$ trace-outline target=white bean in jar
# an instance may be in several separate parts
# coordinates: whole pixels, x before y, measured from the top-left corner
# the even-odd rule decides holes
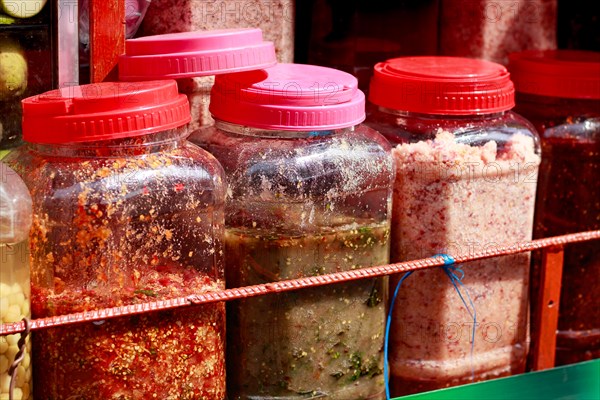
[[[29,279],[28,244],[26,240],[15,245],[7,244],[0,244],[0,320],[1,324],[18,322],[26,317],[30,317],[30,284]],[[20,334],[0,336],[0,400],[9,400],[9,393],[10,379],[9,370],[14,361],[19,349],[18,344]],[[13,400],[27,400],[31,398],[32,385],[30,356],[31,344],[28,337],[24,357],[17,369],[13,395]]]

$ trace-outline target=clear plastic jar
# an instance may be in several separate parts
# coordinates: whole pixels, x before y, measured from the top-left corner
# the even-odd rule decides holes
[[[396,169],[393,204],[391,260],[397,262],[433,256],[440,253],[467,254],[494,246],[514,244],[531,239],[537,173],[540,160],[538,138],[530,123],[510,111],[514,104],[514,89],[506,69],[500,65],[484,61],[449,57],[409,57],[389,60],[376,65],[370,92],[370,110],[366,124],[378,130],[392,143]],[[529,253],[461,264],[464,275],[462,282],[473,302],[477,317],[474,341],[471,340],[474,319],[465,307],[455,288],[442,269],[416,272],[403,282],[394,309],[390,341],[390,365],[392,394],[401,395],[517,373],[524,370],[527,352]],[[393,289],[398,280],[397,276],[390,282]]]
[[[0,162],[0,324],[18,322],[31,316],[30,307],[30,282],[28,237],[31,224],[31,211],[32,203],[27,187],[15,172],[4,164]],[[18,343],[21,334],[0,336],[0,399],[8,399],[11,379],[8,370],[15,360],[16,355],[19,350]],[[24,357],[17,369],[16,379],[13,391],[13,398],[27,400],[32,399],[32,378],[31,343],[28,336]]]
[[[227,286],[236,287],[325,274],[388,263],[393,166],[388,143],[376,132],[359,124],[364,118],[364,95],[357,88],[357,81],[351,75],[328,68],[304,65],[281,64],[268,70],[218,76],[211,97],[211,111],[216,121],[215,126],[197,131],[189,139],[204,147],[220,160],[227,174],[229,189],[226,205],[226,228],[225,243]],[[363,398],[381,399],[383,395],[383,343],[387,279],[376,278],[280,294],[272,294],[233,302],[228,309],[228,393],[231,399],[267,398],[289,399],[306,398],[354,399]]]
[[[155,301],[224,289],[223,240],[225,191],[221,166],[211,155],[186,140],[186,124],[190,118],[187,98],[178,94],[175,80],[135,83],[107,83],[68,88],[24,100],[23,135],[27,144],[9,155],[8,160],[23,177],[31,192],[33,201],[33,226],[30,234],[32,267],[32,312],[34,319],[90,310]],[[216,304],[42,330],[34,336],[35,399],[80,398],[166,399],[197,398],[223,399],[225,391],[225,304]]]
[[[539,238],[600,229],[600,116],[600,53],[564,50],[554,51],[531,51],[511,54],[509,67],[514,78],[517,94],[516,110],[530,120],[536,127],[541,136],[542,152],[536,209],[534,237]],[[556,364],[565,364],[600,358],[600,246],[593,242],[566,245],[565,250],[557,339]],[[540,260],[536,257],[532,273],[534,290],[538,289],[537,280],[539,276]],[[534,302],[531,311],[538,310]]]

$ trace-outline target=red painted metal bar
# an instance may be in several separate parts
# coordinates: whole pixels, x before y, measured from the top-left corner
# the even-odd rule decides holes
[[[220,291],[201,293],[185,297],[139,304],[84,312],[48,318],[31,320],[30,329],[35,330],[76,323],[98,321],[123,316],[139,314],[154,311],[172,309],[186,306],[204,304],[256,296],[271,293],[276,293],[330,284],[380,276],[435,267],[443,265],[444,261],[439,256],[424,259],[374,267],[370,267],[325,275],[276,282],[246,287],[229,289]],[[508,246],[500,246],[473,253],[453,256],[457,263],[483,259],[565,245],[565,244],[600,239],[600,230],[597,230],[536,240]],[[23,322],[0,325],[0,335],[14,334],[24,331],[25,327]]]

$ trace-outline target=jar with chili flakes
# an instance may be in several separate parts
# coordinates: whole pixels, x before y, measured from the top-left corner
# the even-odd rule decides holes
[[[27,144],[9,155],[8,161],[25,180],[33,198],[33,226],[31,232],[31,298],[33,319],[91,310],[163,300],[224,288],[223,240],[225,190],[222,169],[214,157],[186,140],[190,114],[186,96],[178,94],[175,81],[151,81],[138,83],[104,83],[66,88],[45,93],[23,100],[23,135]],[[179,309],[37,331],[33,339],[34,391],[35,399],[195,399],[200,398],[223,399],[225,391],[225,304]]]
[[[376,65],[370,88],[370,106],[366,124],[378,130],[392,143],[396,169],[393,203],[391,255],[392,263],[428,257],[442,253],[467,254],[500,245],[509,245],[530,240],[532,236],[536,180],[540,160],[538,138],[532,125],[511,111],[514,105],[514,86],[505,67],[488,61],[449,57],[407,57],[388,60]],[[390,365],[392,394],[401,395],[524,372],[527,352],[529,266],[530,254],[514,255],[461,264],[464,275],[462,282],[473,303],[463,302],[443,269],[415,272],[401,284],[393,313],[390,340]],[[390,280],[393,289],[400,276]]]
[[[360,125],[364,117],[364,95],[357,87],[357,79],[344,72],[311,65],[281,64],[264,70],[217,76],[211,95],[210,109],[216,125],[193,132],[190,140],[203,146],[220,160],[227,175],[229,187],[226,209],[225,249],[227,286],[237,287],[319,275],[388,263],[393,166],[388,143],[375,131]],[[377,278],[239,300],[228,304],[228,394],[231,399],[293,399],[306,398],[353,399],[380,399],[384,397],[383,348],[387,279]]]
[[[516,52],[510,56],[509,68],[514,79],[517,92],[517,110],[531,121],[540,133],[542,148],[542,160],[539,177],[534,236],[540,238],[583,231],[600,229],[600,52],[564,50]],[[565,364],[600,358],[600,248],[596,242],[569,245],[565,247],[557,339],[556,364]],[[535,259],[531,282],[536,283],[539,275],[540,259]],[[538,309],[532,303],[532,312]],[[531,322],[537,322],[534,314]]]

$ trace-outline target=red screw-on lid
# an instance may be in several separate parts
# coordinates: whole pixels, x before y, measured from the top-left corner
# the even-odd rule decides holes
[[[143,37],[126,40],[126,53],[119,58],[119,80],[126,81],[161,79],[173,79],[204,76],[260,69],[275,65],[277,61],[274,46],[272,42],[263,41],[262,30],[255,28],[244,28],[207,31],[184,32]]]
[[[600,52],[573,50],[548,50],[542,51],[530,50],[509,55],[509,68],[518,92],[554,97],[588,99],[600,99]]]
[[[23,112],[23,123],[22,127],[24,140],[33,143],[54,144],[105,140],[139,136],[183,126],[191,120],[187,97],[178,93],[176,82],[171,80],[128,83],[122,82],[111,82],[69,87],[51,91],[22,100]]]
[[[215,118],[228,122],[257,128],[292,131],[325,130],[349,127],[360,123],[365,119],[364,95],[358,88],[357,78],[349,74],[335,69],[318,66],[301,64],[278,64],[274,67],[262,70],[217,76],[211,94],[210,111]]]
[[[482,60],[454,57],[421,56],[391,59],[376,65],[370,87],[369,100],[376,105],[392,109],[416,113],[450,115],[485,114],[506,111],[514,107],[514,87],[506,68],[499,64]]]

